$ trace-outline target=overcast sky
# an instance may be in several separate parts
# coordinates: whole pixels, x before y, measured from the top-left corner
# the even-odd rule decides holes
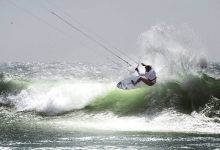
[[[106,59],[88,48],[91,48],[105,54],[110,55],[107,51],[78,31],[57,17],[50,13],[51,10],[57,14],[69,23],[93,38],[104,46],[109,46],[83,27],[82,24],[119,49],[124,52],[130,54],[134,54],[140,48],[137,41],[140,34],[148,30],[159,22],[163,22],[177,26],[187,23],[193,29],[200,34],[201,38],[206,39],[207,48],[209,61],[220,61],[219,55],[220,53],[220,0],[47,0],[0,0],[0,53],[0,62],[16,61],[35,62],[66,61],[66,62],[99,60]],[[81,23],[79,25],[74,19]],[[76,42],[75,39],[83,43]],[[88,47],[83,46],[85,43]],[[53,6],[56,5],[59,9]],[[62,11],[66,13],[65,15]]]

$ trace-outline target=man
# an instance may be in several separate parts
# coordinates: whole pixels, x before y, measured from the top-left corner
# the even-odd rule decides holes
[[[134,86],[141,81],[142,81],[149,86],[151,86],[155,84],[156,82],[156,77],[157,79],[155,70],[151,67],[151,66],[143,64],[144,63],[140,63],[143,65],[141,66],[145,66],[146,72],[143,74],[139,73],[139,72],[138,68],[135,69],[138,73],[140,77],[137,81],[135,83],[133,80],[131,81]],[[140,76],[145,76],[143,77]]]

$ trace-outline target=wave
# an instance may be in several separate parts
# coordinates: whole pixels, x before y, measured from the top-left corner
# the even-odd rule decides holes
[[[111,92],[106,96],[95,100],[92,104],[87,107],[90,110],[99,112],[108,110],[114,112],[118,115],[138,115],[143,114],[154,115],[163,111],[167,109],[174,109],[180,112],[189,114],[195,111],[200,112],[212,107],[209,111],[206,110],[206,115],[214,117],[215,116],[219,117],[218,106],[215,101],[215,105],[212,105],[214,99],[220,99],[220,93],[219,95],[220,86],[220,80],[212,78],[204,74],[199,77],[192,77],[187,79],[181,83],[176,81],[169,82],[156,84],[155,86],[127,92],[128,91],[123,91],[115,90]]]
[[[26,83],[21,82],[16,79],[12,79],[6,82],[2,80],[1,83],[5,85],[2,86],[0,103],[3,105],[7,105],[15,107],[17,111],[34,111],[48,115],[55,115],[63,113],[74,110],[82,109],[92,101],[99,95],[103,95],[113,87],[109,84],[105,85],[101,83],[87,82],[80,82],[65,80],[58,80],[36,81],[26,81]]]
[[[116,83],[108,83],[73,81],[69,80],[43,81],[32,81],[22,80],[18,78],[11,78],[10,80],[6,80],[4,75],[0,77],[1,89],[1,95],[0,104],[13,107],[18,111],[32,111],[46,115],[56,115],[72,111],[81,110],[90,113],[96,113],[111,112],[119,116],[124,116],[151,115],[155,115],[167,109],[172,109],[179,112],[189,114],[195,111],[204,113],[209,117],[220,117],[218,109],[220,96],[219,92],[220,88],[220,80],[208,76],[208,75],[203,74],[200,76],[191,76],[181,82],[177,81],[172,81],[163,83],[159,83],[150,88],[146,86],[140,89],[128,91],[120,90],[115,87]]]

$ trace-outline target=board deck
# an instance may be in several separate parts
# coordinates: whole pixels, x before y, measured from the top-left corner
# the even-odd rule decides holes
[[[119,89],[128,90],[139,88],[143,86],[144,84],[145,83],[141,82],[138,83],[134,86],[131,81],[132,79],[135,83],[139,77],[140,76],[135,76],[133,77],[127,78],[121,81],[117,84],[117,86]]]

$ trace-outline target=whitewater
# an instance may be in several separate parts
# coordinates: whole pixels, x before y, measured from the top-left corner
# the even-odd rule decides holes
[[[219,63],[207,62],[206,53],[207,49],[203,40],[194,30],[185,25],[177,27],[160,23],[140,35],[138,42],[140,46],[139,52],[131,56],[141,62],[152,65],[156,71],[158,77],[157,82],[153,87],[144,86],[143,88],[126,91],[118,89],[115,85],[121,80],[128,77],[138,75],[135,73],[130,73],[116,64],[109,62],[105,63],[95,62],[51,62],[47,63],[33,62],[4,62],[0,63],[0,130],[0,147],[3,149],[11,149],[15,148],[28,149],[85,149],[220,149],[219,141],[220,139],[220,114],[219,110],[220,100],[220,96]],[[139,67],[140,71],[144,72],[144,68]]]

